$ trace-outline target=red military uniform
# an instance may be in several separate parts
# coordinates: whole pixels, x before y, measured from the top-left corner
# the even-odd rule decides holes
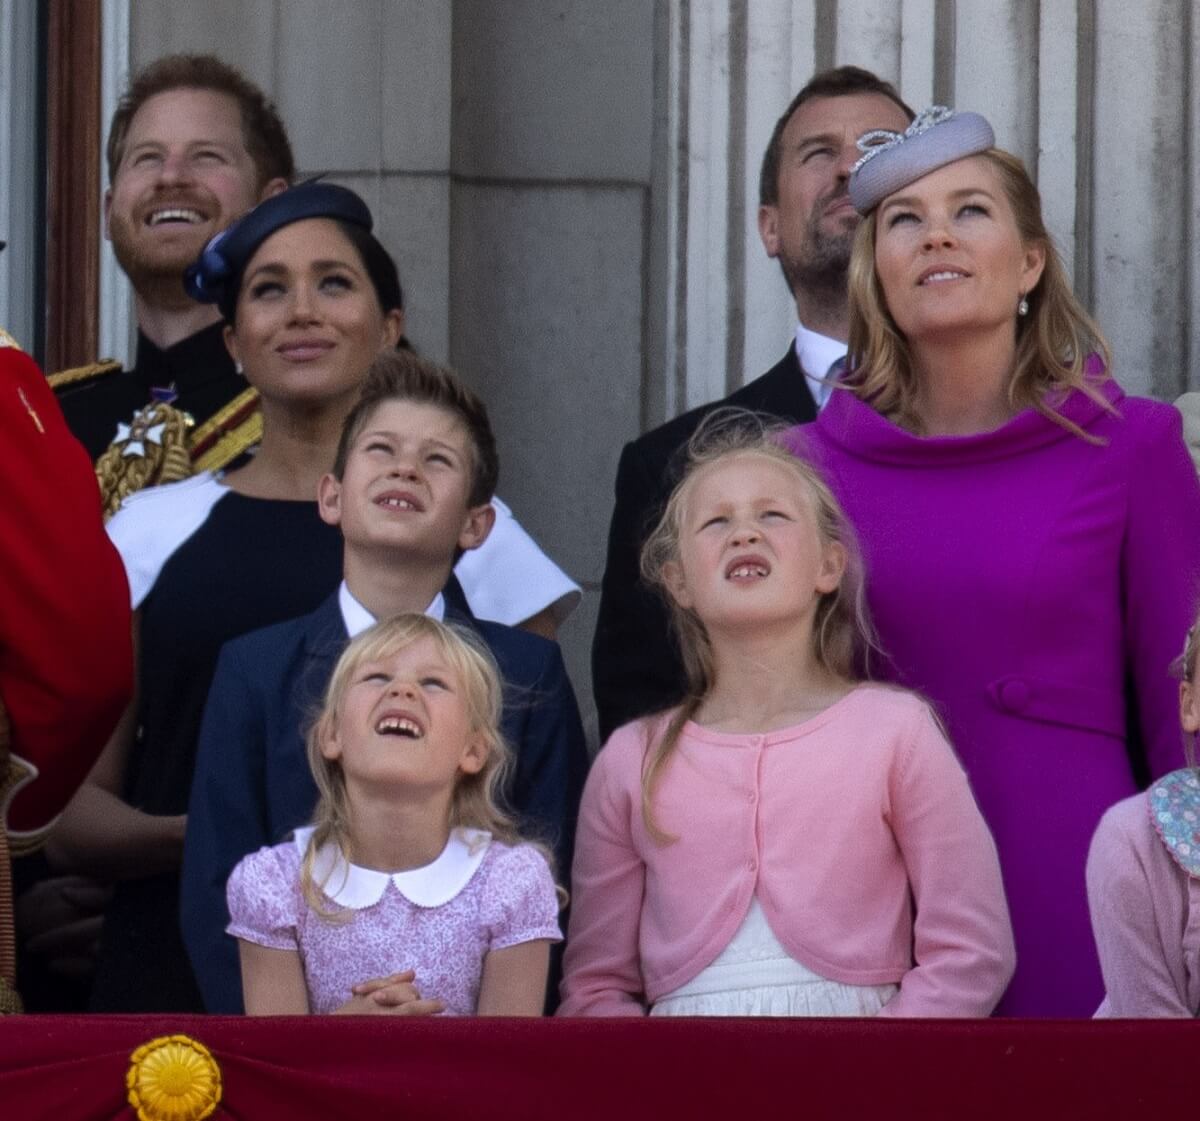
[[[103,530],[96,479],[87,453],[68,431],[55,397],[35,363],[0,330],[0,465],[4,496],[0,503],[0,547],[3,557],[3,581],[0,585],[0,696],[10,724],[13,779],[0,789],[0,826],[6,825],[15,850],[53,822],[89,771],[131,697],[133,677],[129,592],[121,560]]]

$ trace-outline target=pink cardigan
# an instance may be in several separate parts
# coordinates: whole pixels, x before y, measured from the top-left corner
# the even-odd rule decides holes
[[[804,724],[759,735],[716,733],[689,722],[654,798],[657,824],[679,840],[663,845],[649,837],[642,816],[640,779],[647,742],[662,733],[665,716],[635,722],[615,732],[592,767],[581,806],[573,871],[573,900],[560,1015],[635,1015],[697,975],[730,942],[756,894],[776,936],[792,957],[823,977],[851,984],[901,984],[882,1014],[893,1016],[987,1016],[1001,996],[1014,968],[1014,947],[995,848],[957,760],[925,704],[914,695],[884,686],[864,685]]]
[[[1199,827],[1189,822],[1183,835],[1183,854],[1173,854],[1155,818],[1155,794],[1186,779],[1188,772],[1175,772],[1158,781],[1149,791],[1121,801],[1103,816],[1093,840],[1087,863],[1087,886],[1093,926],[1107,993],[1096,1017],[1194,1017],[1200,1014],[1200,860]],[[1193,815],[1200,808],[1193,791]]]

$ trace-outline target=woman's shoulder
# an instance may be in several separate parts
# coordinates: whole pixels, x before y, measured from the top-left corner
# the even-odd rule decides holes
[[[182,480],[146,487],[133,493],[124,499],[109,524],[115,527],[126,523],[136,524],[143,519],[161,514],[174,509],[206,504],[218,498],[227,490],[211,471],[204,471]]]
[[[217,502],[229,492],[210,471],[180,481],[143,489],[128,497],[107,524],[107,533],[123,559],[130,585],[132,604],[135,610],[151,591],[167,559],[202,526]]]
[[[1111,380],[1104,385],[1114,387],[1106,396],[1112,409],[1105,412],[1100,424],[1105,439],[1142,446],[1168,438],[1182,440],[1183,424],[1181,413],[1175,406],[1149,397],[1126,394]]]
[[[515,626],[549,608],[559,625],[570,615],[582,597],[582,590],[541,548],[517,520],[509,507],[493,495],[491,503],[496,513],[495,522],[485,541],[479,548],[466,552],[457,562],[454,570],[473,614],[478,617]]]
[[[1122,395],[1113,401],[1113,408],[1088,430],[1101,440],[1089,449],[1100,456],[1097,461],[1109,477],[1127,487],[1132,497],[1130,510],[1140,514],[1142,523],[1152,525],[1185,507],[1191,512],[1200,500],[1200,495],[1195,486],[1196,465],[1185,439],[1183,416],[1173,405],[1146,397]]]

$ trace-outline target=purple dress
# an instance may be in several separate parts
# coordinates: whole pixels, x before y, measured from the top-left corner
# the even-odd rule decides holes
[[[230,877],[227,893],[231,919],[229,935],[270,948],[299,951],[303,964],[311,1013],[330,1013],[350,999],[353,984],[409,969],[416,971],[415,984],[422,997],[442,999],[448,1014],[470,1015],[476,1012],[484,957],[491,951],[533,940],[560,941],[556,891],[545,857],[531,845],[510,846],[491,840],[488,833],[455,829],[440,857],[422,868],[390,875],[346,863],[331,845],[317,852],[313,875],[344,922],[330,921],[309,908],[300,886],[300,865],[312,828],[297,830],[294,840],[250,854],[239,863]]]
[[[1104,810],[1137,790],[1131,754],[1155,777],[1171,771],[1181,760],[1176,684],[1167,672],[1195,615],[1200,563],[1200,484],[1182,441],[1180,416],[1170,406],[1126,395],[1110,380],[1103,387],[1114,414],[1076,391],[1061,405],[1060,412],[1104,443],[1091,443],[1029,409],[993,432],[963,437],[919,438],[897,427],[849,392],[836,392],[816,423],[789,431],[789,447],[820,465],[859,533],[867,569],[868,600],[887,656],[874,672],[925,694],[942,715],[997,844],[1016,938],[1017,971],[997,1014],[1025,1016],[1091,1016],[1104,992],[1089,925],[1084,874],[1089,841]],[[1137,745],[1127,749],[1127,683],[1136,702]]]

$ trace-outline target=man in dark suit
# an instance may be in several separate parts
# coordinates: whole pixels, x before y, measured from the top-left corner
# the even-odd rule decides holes
[[[845,352],[848,333],[847,268],[858,217],[846,193],[850,171],[860,154],[855,141],[871,129],[903,130],[914,115],[893,87],[866,70],[847,66],[819,73],[796,96],[776,124],[761,165],[758,228],[767,255],[778,260],[795,302],[799,322],[795,339],[776,366],[722,400],[693,409],[625,445],[620,459],[598,621],[592,652],[593,684],[602,738],[631,719],[672,706],[682,699],[687,685],[663,601],[639,580],[639,553],[677,478],[683,449],[705,416],[720,406],[733,406],[771,414],[789,422],[809,422],[827,397]]]
[[[240,859],[311,821],[318,794],[306,760],[304,733],[318,710],[337,659],[350,639],[380,619],[418,611],[474,628],[496,659],[505,688],[501,730],[516,755],[508,799],[526,835],[553,847],[560,883],[569,877],[576,814],[587,768],[587,752],[579,713],[557,643],[522,630],[472,618],[450,569],[458,553],[482,545],[496,516],[490,503],[499,469],[494,438],[482,403],[450,373],[410,352],[397,351],[379,356],[368,375],[360,399],[345,423],[333,470],[321,480],[318,501],[323,520],[340,527],[344,540],[344,580],[340,589],[312,614],[240,637],[223,647],[206,705],[189,808],[181,893],[181,919],[185,942],[207,1009],[231,1014],[241,1010],[240,976],[235,941],[227,935],[226,880]]]

